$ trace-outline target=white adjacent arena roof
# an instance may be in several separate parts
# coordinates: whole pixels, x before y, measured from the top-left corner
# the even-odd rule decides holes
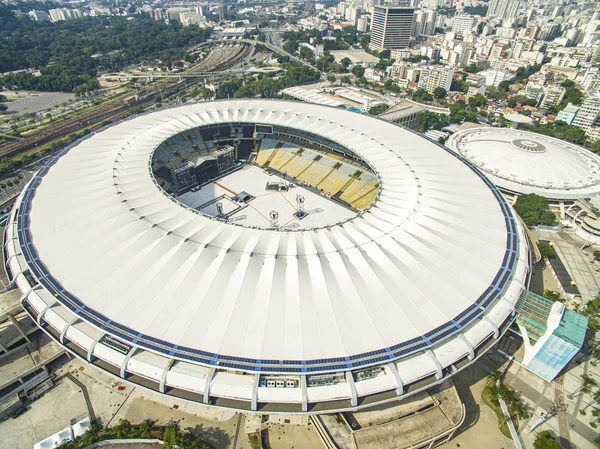
[[[592,197],[600,193],[600,157],[582,147],[544,135],[512,129],[488,127],[468,129],[452,135],[448,142],[449,146],[478,167],[498,186],[509,191],[524,194],[533,193],[553,199],[572,199]]]
[[[369,116],[306,103],[260,100],[233,100],[202,103],[148,114],[117,124],[82,141],[43,168],[20,197],[5,235],[9,270],[31,307],[62,334],[92,354],[108,360],[106,346],[92,342],[105,333],[149,353],[191,364],[250,373],[316,373],[345,371],[380,364],[393,364],[400,371],[390,378],[404,384],[448,367],[469,353],[507,321],[519,296],[528,269],[526,241],[512,211],[496,188],[471,166],[446,149],[407,130]],[[324,223],[309,230],[288,231],[230,224],[201,214],[169,197],[154,181],[149,165],[154,149],[167,138],[186,129],[213,123],[254,123],[280,125],[324,136],[352,150],[371,166],[380,179],[380,195],[370,208],[339,224]],[[420,354],[431,362],[402,362]],[[126,371],[129,359],[116,358]],[[322,399],[342,396],[337,391]]]

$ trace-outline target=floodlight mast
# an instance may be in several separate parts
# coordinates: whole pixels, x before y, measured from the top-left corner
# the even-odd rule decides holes
[[[279,227],[278,222],[278,212],[274,210],[271,210],[269,214],[270,219],[272,227],[277,228]]]
[[[296,197],[297,208],[297,212],[300,213],[304,212],[304,207],[305,199],[303,195],[297,194]]]

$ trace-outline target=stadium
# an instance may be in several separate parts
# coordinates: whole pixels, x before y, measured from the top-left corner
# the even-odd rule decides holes
[[[589,150],[559,139],[535,133],[514,129],[482,127],[464,130],[452,135],[448,142],[448,146],[472,163],[500,188],[511,203],[521,194],[536,194],[547,198],[550,206],[559,214],[563,224],[577,227],[577,232],[584,240],[600,243],[600,157]]]
[[[470,162],[445,147],[392,123],[337,108],[278,100],[231,100],[208,102],[149,113],[108,127],[65,149],[48,161],[27,185],[12,210],[4,237],[7,274],[22,292],[23,307],[46,333],[77,357],[121,379],[166,395],[215,406],[262,413],[323,413],[348,410],[399,400],[446,380],[484,354],[513,323],[515,307],[527,283],[530,263],[527,240],[515,214],[499,190]]]
[[[509,195],[534,193],[545,197],[556,202],[567,202],[581,198],[589,198],[600,194],[600,157],[586,149],[562,140],[540,134],[515,129],[483,127],[467,129],[454,134],[449,138],[448,146],[474,164],[481,170],[498,186]]]

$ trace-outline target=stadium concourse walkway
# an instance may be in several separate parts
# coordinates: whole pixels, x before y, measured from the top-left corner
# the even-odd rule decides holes
[[[402,395],[407,397],[426,390],[447,380],[454,374],[463,369],[479,358],[499,340],[492,335],[475,350],[474,359],[470,360],[466,357],[453,365],[451,370],[444,370],[443,378],[439,379],[432,375],[405,386]],[[126,372],[124,377],[121,376],[118,368],[94,356],[90,362],[87,361],[87,355],[84,350],[63,336],[63,344],[72,354],[119,379],[123,379],[136,385],[157,392],[161,392],[158,383],[134,374]],[[308,413],[330,413],[354,409],[349,400],[308,403]],[[302,404],[284,403],[258,403],[256,413],[302,413]],[[382,404],[399,400],[395,389],[371,395],[359,397],[357,406],[362,407],[372,404]],[[246,401],[211,396],[206,404],[249,412],[251,411],[251,403]],[[206,403],[202,394],[173,388],[166,387],[163,394],[177,398],[199,403]],[[61,342],[61,336],[50,326],[42,322],[42,328],[54,341]],[[37,319],[36,313],[25,301],[24,308],[33,319]],[[499,330],[499,337],[503,334],[513,322],[509,319]]]

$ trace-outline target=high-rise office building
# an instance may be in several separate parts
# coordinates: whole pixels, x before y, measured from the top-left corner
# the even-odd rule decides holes
[[[409,46],[413,24],[414,8],[393,6],[375,6],[373,10],[371,25],[371,33],[370,48],[373,50],[378,50],[402,48],[406,48]]]
[[[513,18],[517,16],[520,4],[519,0],[490,0],[487,13],[487,17],[508,18]]]

